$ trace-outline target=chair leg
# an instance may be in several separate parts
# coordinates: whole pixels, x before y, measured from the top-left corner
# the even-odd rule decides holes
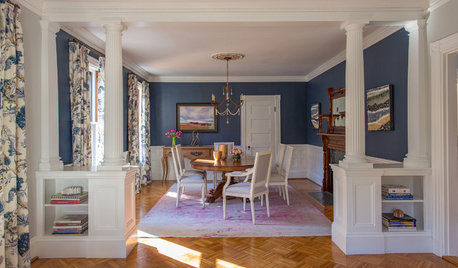
[[[204,209],[205,207],[205,184],[203,184],[202,187],[202,203]]]
[[[216,189],[216,179],[217,175],[216,172],[213,172],[213,189]]]
[[[246,211],[246,198],[243,198],[243,211]]]
[[[282,197],[282,191],[281,186],[277,186],[278,191],[280,196]]]
[[[261,206],[263,206],[263,195],[261,195],[260,198],[261,202]]]
[[[226,219],[226,197],[227,196],[223,195],[223,219]]]
[[[288,189],[288,185],[285,185],[285,190],[287,202],[288,207],[290,205],[289,196]]]
[[[179,185],[177,188],[177,192],[176,205],[177,209],[179,206],[179,201],[181,194],[181,188]]]
[[[250,198],[250,204],[251,208],[252,220],[253,224],[255,224],[255,217],[254,202],[254,198]]]
[[[266,196],[266,203],[267,213],[268,217],[270,217],[270,213],[269,200],[269,195],[267,191]]]
[[[280,186],[282,190],[283,194],[283,199],[286,200],[286,192],[284,187]]]

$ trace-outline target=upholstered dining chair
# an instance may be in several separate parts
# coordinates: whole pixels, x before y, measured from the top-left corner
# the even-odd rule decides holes
[[[226,200],[227,196],[243,197],[243,207],[245,210],[245,203],[247,197],[250,200],[252,219],[253,224],[255,224],[255,217],[254,202],[256,197],[265,196],[267,212],[268,217],[270,217],[269,202],[269,191],[268,186],[271,173],[272,160],[273,154],[271,150],[266,152],[257,152],[255,158],[254,166],[249,172],[232,172],[226,174],[227,180],[223,188],[223,218],[226,219]],[[231,179],[234,177],[247,177],[251,174],[251,181],[249,182],[246,180],[243,182],[230,185]]]
[[[205,209],[205,195],[207,191],[207,185],[206,176],[197,173],[191,174],[187,174],[187,175],[180,171],[179,165],[178,148],[173,146],[171,149],[174,169],[177,179],[177,191],[176,206],[178,209],[181,195],[184,191],[186,186],[192,186],[197,185],[201,186],[202,194],[202,205]]]
[[[214,149],[215,151],[219,150],[219,145],[228,145],[228,154],[229,156],[231,151],[235,146],[234,142],[214,142]],[[216,187],[217,177],[217,172],[213,172],[213,186],[214,190]]]
[[[284,200],[286,197],[287,205],[290,205],[288,189],[288,178],[294,149],[293,147],[288,145],[286,148],[284,155],[284,161],[283,161],[278,173],[272,174],[269,181],[269,186],[279,186],[280,195],[282,195]]]
[[[178,161],[178,171],[180,175],[180,176],[185,175],[201,175],[205,177],[206,177],[206,172],[202,170],[198,170],[190,168],[186,168],[185,166],[185,162],[182,150],[181,145],[176,145],[175,148],[177,153]]]

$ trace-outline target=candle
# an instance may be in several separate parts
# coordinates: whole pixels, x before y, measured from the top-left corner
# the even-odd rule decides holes
[[[240,97],[240,102],[243,102],[243,94],[241,94]]]
[[[216,95],[212,94],[212,102],[215,102],[215,96]]]

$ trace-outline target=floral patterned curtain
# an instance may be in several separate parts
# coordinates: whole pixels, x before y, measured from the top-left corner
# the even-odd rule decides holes
[[[141,165],[141,185],[147,185],[151,183],[151,162],[150,139],[150,102],[149,95],[150,97],[149,87],[149,83],[143,81],[142,86],[142,92],[141,111],[140,109],[141,116],[141,120],[140,131],[141,141],[140,146],[142,146],[140,159]]]
[[[99,57],[99,62],[97,80],[97,128],[96,139],[97,141],[96,160],[98,166],[102,163],[104,154],[104,90],[105,92],[104,83],[104,76],[105,60],[103,57]]]
[[[70,89],[72,128],[72,140],[73,162],[73,166],[88,166],[91,162],[91,135],[90,131],[91,127],[90,123],[91,119],[90,114],[91,109],[90,104],[90,99],[91,97],[89,85],[89,63],[88,59],[89,49],[77,42],[69,42],[69,69]]]
[[[140,147],[139,124],[140,115],[139,112],[139,97],[138,80],[136,74],[129,74],[128,77],[128,148],[130,160],[130,165],[140,166],[140,152],[139,154]],[[136,175],[136,191],[138,194],[141,190],[141,181],[140,177],[141,171]]]
[[[23,35],[21,24],[18,19],[19,10],[4,0],[0,0],[0,41],[1,45],[0,72],[0,128],[1,132],[0,173],[0,187],[4,197],[0,199],[0,213],[1,219],[0,228],[0,267],[30,267],[29,233],[26,164],[26,148],[24,80]]]

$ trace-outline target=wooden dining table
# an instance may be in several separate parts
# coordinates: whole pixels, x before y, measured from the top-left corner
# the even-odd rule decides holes
[[[191,161],[192,168],[200,170],[216,172],[222,172],[222,180],[218,184],[216,188],[211,190],[209,196],[207,196],[207,202],[214,203],[216,199],[222,196],[223,187],[226,182],[227,178],[225,174],[228,172],[239,171],[243,171],[254,166],[255,157],[243,155],[239,161],[234,161],[230,156],[224,160],[218,160],[216,161],[212,158],[198,158]]]

